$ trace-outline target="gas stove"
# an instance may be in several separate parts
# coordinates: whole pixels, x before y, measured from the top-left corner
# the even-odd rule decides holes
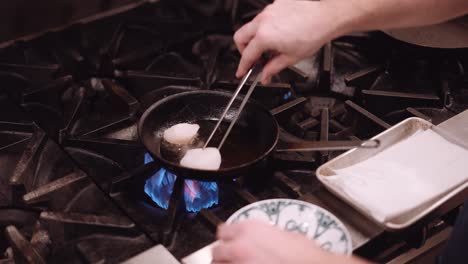
[[[233,91],[239,82],[233,77],[239,58],[232,40],[234,29],[251,18],[266,4],[262,1],[227,1],[225,6],[214,3],[198,5],[187,1],[180,5],[165,1],[144,4],[131,10],[90,22],[72,25],[58,32],[49,32],[27,41],[18,41],[0,50],[0,168],[0,221],[3,231],[0,235],[0,263],[56,263],[121,262],[161,243],[177,259],[181,259],[215,240],[215,227],[244,205],[267,198],[292,198],[307,201],[326,208],[340,218],[351,232],[355,253],[377,261],[386,261],[411,248],[421,246],[431,236],[452,223],[462,199],[458,197],[438,213],[399,233],[387,233],[325,190],[315,177],[315,169],[340,152],[278,153],[273,156],[275,166],[257,173],[255,180],[240,174],[236,181],[207,183],[181,180],[156,164],[139,141],[137,123],[142,113],[158,100],[177,93],[201,89]],[[258,87],[252,97],[274,112],[281,128],[280,141],[292,142],[304,139],[322,141],[367,139],[408,117],[417,116],[439,124],[468,109],[468,50],[441,50],[416,47],[396,41],[378,32],[344,36],[326,45],[320,52],[277,75],[270,85]]]

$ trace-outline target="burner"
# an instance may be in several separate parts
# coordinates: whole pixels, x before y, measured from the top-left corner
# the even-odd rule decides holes
[[[214,205],[218,204],[218,185],[214,182],[205,182],[190,180],[184,180],[184,193],[185,209],[190,212],[197,212],[203,209],[212,207]],[[159,206],[168,210],[170,199],[177,176],[171,173],[162,167],[161,169],[148,179],[146,181],[144,188],[145,193]],[[145,155],[145,164],[147,164],[154,161],[147,152]]]
[[[163,244],[178,260],[216,240],[216,227],[244,205],[271,198],[291,198],[311,202],[325,208],[342,219],[350,230],[357,253],[376,262],[386,262],[373,257],[379,252],[395,253],[410,247],[408,239],[399,235],[392,239],[379,228],[324,189],[315,176],[316,167],[342,153],[334,151],[274,153],[255,171],[231,181],[208,182],[187,180],[159,166],[141,143],[138,132],[138,121],[145,110],[162,99],[178,93],[207,89],[233,92],[240,82],[234,75],[240,56],[231,38],[235,29],[255,16],[270,0],[220,1],[185,0],[181,1],[152,1],[132,10],[91,22],[77,24],[0,50],[0,200],[0,254],[0,263],[21,263],[26,259],[38,262],[67,263],[121,262],[151,246]],[[409,117],[420,117],[437,125],[468,108],[468,50],[451,51],[403,47],[379,32],[348,34],[329,43],[315,55],[276,75],[270,85],[258,85],[251,98],[271,111],[280,126],[280,141],[288,142],[368,139]],[[424,242],[430,224],[423,223],[414,227],[416,234],[401,233]],[[436,222],[457,206],[455,201],[430,221]]]

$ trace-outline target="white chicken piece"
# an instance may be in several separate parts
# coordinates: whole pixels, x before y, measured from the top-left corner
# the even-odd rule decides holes
[[[163,136],[164,140],[172,144],[179,144],[179,145],[191,143],[194,138],[195,138],[200,127],[198,124],[180,123],[175,125],[174,125],[164,131]]]
[[[219,170],[221,163],[221,155],[218,149],[213,147],[209,147],[204,149],[202,148],[197,148],[188,150],[182,159],[181,158],[180,164],[185,167],[196,169],[205,170]]]

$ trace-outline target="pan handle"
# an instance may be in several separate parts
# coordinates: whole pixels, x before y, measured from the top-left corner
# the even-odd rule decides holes
[[[347,150],[355,148],[376,148],[380,146],[380,140],[369,140],[365,141],[353,140],[351,141],[311,141],[289,142],[283,142],[279,144],[276,151],[279,152],[302,152],[325,151],[334,151]]]

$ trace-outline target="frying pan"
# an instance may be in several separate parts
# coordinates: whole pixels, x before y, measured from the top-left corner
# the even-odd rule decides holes
[[[197,90],[175,94],[158,101],[145,111],[139,122],[138,129],[140,139],[152,156],[154,160],[171,172],[181,177],[205,181],[216,181],[232,179],[243,175],[268,157],[276,149],[279,138],[279,126],[273,114],[267,109],[253,100],[249,100],[232,131],[221,149],[222,163],[220,169],[216,171],[192,169],[180,166],[179,162],[185,152],[189,147],[185,146],[171,145],[163,140],[163,133],[167,128],[179,123],[198,123],[200,127],[197,138],[191,147],[201,147],[219,119],[232,94],[218,91]],[[349,149],[355,147],[377,147],[379,143],[365,144],[359,141],[337,141],[323,142],[303,141],[305,142],[285,143],[277,151],[308,151]],[[240,95],[234,102],[225,119],[210,142],[210,146],[216,147],[229,124],[236,114],[242,100]]]

